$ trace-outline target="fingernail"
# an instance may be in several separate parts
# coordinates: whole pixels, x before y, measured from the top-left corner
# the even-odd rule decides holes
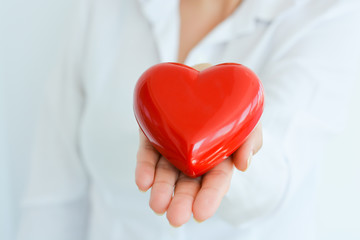
[[[165,213],[161,213],[153,212],[158,216],[163,216],[164,214]]]
[[[140,189],[139,187],[138,189],[139,191],[143,193],[146,193],[146,189],[145,191]]]
[[[200,221],[195,218],[192,218],[196,221],[194,222],[201,223],[204,221]]]
[[[245,170],[244,169],[244,173],[249,167],[250,166],[253,155],[253,151],[251,151],[247,161],[247,166]]]

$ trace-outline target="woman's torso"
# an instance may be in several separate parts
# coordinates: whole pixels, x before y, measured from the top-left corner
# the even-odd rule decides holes
[[[119,1],[107,0],[105,1],[93,1],[83,66],[86,101],[80,132],[81,155],[92,179],[93,191],[93,212],[90,239],[144,239],[144,233],[150,239],[192,239],[208,235],[206,239],[219,239],[223,236],[227,239],[272,239],[270,235],[279,236],[289,234],[293,224],[287,222],[284,215],[276,217],[271,222],[259,224],[256,229],[231,226],[216,215],[209,221],[199,224],[192,221],[180,229],[174,229],[169,226],[165,217],[157,217],[148,206],[148,194],[143,194],[138,191],[134,181],[134,174],[138,137],[138,128],[132,111],[133,91],[136,81],[143,71],[154,64],[165,61],[176,61],[177,57],[178,32],[175,27],[179,24],[176,8],[177,1],[164,2],[164,8],[158,11],[159,16],[151,16],[151,8],[157,5],[152,1],[153,6],[140,5],[137,1],[127,0]],[[219,25],[202,41],[189,54],[184,64],[191,65],[206,62],[213,64],[225,62],[236,62],[248,66],[260,75],[271,51],[271,47],[278,30],[275,17],[292,8],[296,1],[282,1],[276,0],[270,11],[264,13],[266,6],[261,8],[261,14],[256,14],[256,4],[246,1],[235,13],[239,17],[232,19],[228,19]],[[280,226],[290,229],[284,233],[269,232],[272,226]],[[164,23],[156,25],[150,21],[160,21],[165,19]],[[288,216],[297,213],[289,211]]]

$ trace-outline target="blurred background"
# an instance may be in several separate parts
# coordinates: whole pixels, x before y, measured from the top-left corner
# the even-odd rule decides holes
[[[34,0],[30,1],[20,0],[0,0],[0,240],[10,240],[15,239],[16,229],[21,211],[21,206],[20,202],[26,180],[35,121],[42,94],[43,87],[54,65],[63,45],[65,29],[71,24],[69,20],[77,0]],[[360,155],[359,151],[360,121],[360,91],[360,74],[354,90],[347,123],[343,132],[327,146],[327,157],[322,166],[322,172],[319,180],[317,206],[318,239],[330,240],[337,239],[356,240],[360,239]]]

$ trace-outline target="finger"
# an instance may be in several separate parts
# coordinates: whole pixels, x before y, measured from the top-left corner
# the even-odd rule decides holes
[[[248,168],[251,162],[252,156],[258,152],[262,146],[263,141],[262,134],[262,127],[261,123],[259,123],[252,133],[251,133],[245,142],[241,145],[239,149],[234,152],[232,156],[234,164],[237,169],[241,171],[246,171]]]
[[[200,63],[202,64],[197,64],[191,67],[199,71],[201,71],[207,68],[212,66],[211,64],[207,63]]]
[[[180,172],[169,162],[162,156],[159,161],[156,167],[155,179],[151,191],[150,202],[150,206],[153,211],[158,214],[164,214],[167,209],[171,200],[173,194],[174,188],[175,183]]]
[[[142,131],[140,129],[140,139],[139,148],[137,154],[137,161],[135,173],[135,180],[139,190],[143,191],[147,191],[152,185],[154,180],[155,168],[158,161],[160,157],[160,155],[157,150],[153,147]]]
[[[228,158],[215,167],[203,176],[202,185],[195,199],[193,207],[193,214],[195,219],[200,222],[205,220],[211,217],[215,213],[218,208],[220,204],[222,199],[228,190],[229,188],[232,175],[233,168],[233,164],[230,158]]]
[[[195,197],[200,189],[201,183],[201,177],[195,178],[188,178],[185,174],[181,173],[176,184],[174,196],[171,202],[167,211],[167,219],[171,225],[177,227],[182,225],[189,221],[191,217],[192,213],[192,209]]]

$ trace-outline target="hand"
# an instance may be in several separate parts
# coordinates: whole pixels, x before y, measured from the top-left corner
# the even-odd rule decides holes
[[[197,178],[191,178],[185,175],[178,170],[161,155],[151,144],[140,129],[140,142],[137,156],[136,177],[136,183],[140,191],[146,191],[151,188],[150,206],[154,212],[161,215],[166,212],[169,223],[173,226],[178,227],[184,224],[190,219],[192,214],[195,220],[202,222],[209,218],[215,213],[219,206],[223,197],[229,189],[234,165],[238,170],[245,171],[249,166],[252,155],[256,153],[262,146],[262,133],[261,124],[260,122],[241,147],[228,158],[219,164],[202,176]],[[212,65],[206,64],[200,64],[193,67],[200,71]]]

